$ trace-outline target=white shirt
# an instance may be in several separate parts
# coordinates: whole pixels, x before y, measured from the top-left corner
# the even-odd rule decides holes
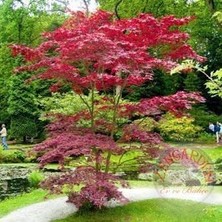
[[[7,136],[7,131],[5,127],[4,126],[0,132],[2,138],[3,137]]]
[[[210,130],[214,132],[214,124],[210,124],[209,127]]]

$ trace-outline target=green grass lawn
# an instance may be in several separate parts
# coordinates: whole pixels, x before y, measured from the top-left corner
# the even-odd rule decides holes
[[[31,192],[22,194],[11,198],[0,201],[0,218],[9,213],[20,208],[36,203],[44,201],[48,199],[56,198],[62,196],[60,195],[54,195],[46,196],[48,192],[46,190],[40,189],[36,189],[32,191]]]
[[[0,202],[0,217],[1,217],[9,213],[10,212],[22,207],[26,206],[30,204],[39,202],[43,201],[47,192],[41,189],[36,189],[38,190],[33,190],[32,192],[23,194],[12,198],[6,199]]]
[[[203,152],[205,152],[214,163],[217,159],[220,159],[218,158],[222,159],[222,146],[219,146],[213,149],[204,149]]]
[[[191,201],[177,200],[152,199],[144,201],[130,203],[124,206],[120,206],[113,208],[105,209],[100,211],[84,212],[77,213],[67,218],[60,220],[56,220],[56,222],[74,222],[113,222],[213,222],[220,221],[222,217],[222,206],[217,206],[202,204],[197,204]]]

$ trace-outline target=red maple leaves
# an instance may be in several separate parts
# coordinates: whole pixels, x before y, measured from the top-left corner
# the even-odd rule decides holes
[[[127,151],[117,144],[118,139],[123,142],[139,142],[142,151],[150,156],[156,156],[154,149],[162,140],[158,134],[143,131],[136,126],[129,123],[132,116],[151,116],[157,113],[169,111],[179,115],[193,104],[205,100],[197,93],[179,92],[173,96],[157,97],[142,100],[136,103],[122,102],[122,92],[126,88],[134,85],[138,86],[153,79],[153,69],[163,69],[167,71],[174,67],[183,59],[189,58],[201,61],[205,58],[196,54],[188,44],[188,34],[179,30],[179,26],[187,24],[192,18],[186,18],[178,19],[172,16],[157,19],[150,15],[143,14],[136,18],[120,20],[115,20],[112,14],[103,11],[99,11],[88,18],[82,12],[74,13],[72,17],[65,22],[63,26],[53,32],[43,34],[44,42],[34,49],[23,46],[14,45],[10,46],[14,55],[22,55],[27,62],[25,66],[18,68],[16,72],[31,71],[37,73],[32,78],[58,80],[51,87],[51,91],[56,91],[64,84],[68,84],[76,93],[81,94],[91,92],[91,102],[84,101],[88,109],[69,117],[57,116],[56,120],[48,126],[49,138],[36,147],[36,151],[44,151],[44,155],[39,159],[42,165],[55,161],[63,165],[67,158],[75,156],[85,156],[89,157],[86,167],[82,166],[60,178],[46,180],[43,184],[54,192],[61,191],[64,185],[82,185],[80,192],[70,191],[69,200],[79,206],[83,206],[87,201],[98,207],[104,206],[108,200],[115,198],[121,201],[125,200],[114,185],[117,178],[109,174],[110,168],[110,159],[112,154],[122,154]],[[106,94],[99,102],[94,96],[95,91]],[[85,125],[81,122],[85,120]]]
[[[88,89],[94,87],[98,90],[105,90],[120,85],[124,87],[132,85],[140,85],[146,81],[152,79],[152,70],[158,68],[168,70],[176,66],[178,61],[182,59],[189,58],[203,60],[203,58],[196,54],[187,43],[189,37],[188,34],[179,31],[177,27],[188,23],[193,18],[188,18],[178,19],[172,16],[165,17],[161,19],[157,19],[148,14],[142,14],[137,18],[121,20],[114,20],[111,14],[104,11],[98,11],[97,13],[88,18],[79,12],[69,19],[62,27],[51,33],[44,33],[46,39],[40,46],[34,49],[23,46],[13,45],[11,47],[14,55],[21,54],[26,60],[30,62],[26,67],[19,68],[18,71],[24,70],[41,70],[39,78],[47,79],[51,78],[56,79],[62,79],[68,81],[76,92],[81,92],[86,88]]]

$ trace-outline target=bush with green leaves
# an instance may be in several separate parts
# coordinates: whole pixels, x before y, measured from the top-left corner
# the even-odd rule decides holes
[[[13,138],[17,138],[15,139],[20,140],[22,139],[25,144],[27,141],[27,137],[36,137],[37,135],[37,123],[36,123],[34,118],[33,117],[21,116],[11,117],[10,131],[9,129],[10,137]]]
[[[39,102],[43,108],[44,112],[43,110],[41,117],[42,120],[47,120],[51,118],[48,113],[55,114],[72,115],[82,111],[83,112],[88,109],[86,103],[89,103],[92,96],[90,92],[88,95],[79,95],[73,92],[68,92],[66,93],[53,93],[51,97],[40,98]],[[94,108],[95,114],[96,112],[95,119],[96,124],[100,121],[112,122],[113,117],[112,102],[105,100],[101,102],[103,97],[96,90],[93,95],[96,104],[100,100],[100,105],[97,104]],[[77,121],[77,127],[90,127],[91,121],[90,119],[85,118]],[[117,124],[121,126],[129,121],[125,118],[117,118]],[[116,133],[114,134],[115,138],[120,138],[122,134],[122,129],[116,129]],[[107,126],[97,130],[106,133],[109,129],[109,125],[105,125]],[[120,99],[120,105],[123,105],[129,102],[126,100]],[[104,113],[104,106],[111,108]]]
[[[216,140],[215,134],[204,132],[202,132],[198,134],[198,136],[194,141],[194,142],[208,144],[206,143],[210,144],[215,142]]]
[[[222,98],[222,80],[221,82],[222,78],[222,69],[220,69],[215,72],[211,72],[210,77],[209,76],[210,80],[210,82],[209,80],[206,84],[207,89],[208,88],[211,95],[216,96],[220,96],[218,97]]]
[[[191,111],[189,112],[194,119],[194,124],[202,127],[207,131],[208,131],[208,127],[210,122],[215,123],[218,121],[221,122],[222,116],[219,116],[214,113],[213,113],[207,110],[205,106],[200,106],[196,107],[193,107]]]
[[[153,131],[156,126],[157,126],[157,122],[153,119],[149,117],[145,117],[145,118],[135,120],[135,121],[132,122],[137,125],[138,125],[141,130],[144,130],[149,132]]]
[[[26,154],[24,162],[27,163],[38,163],[38,159],[41,154],[42,153],[37,153],[30,150],[26,150]]]
[[[28,175],[28,179],[29,183],[32,188],[39,188],[40,186],[40,184],[44,179],[45,178],[43,173],[39,171],[34,171],[32,172]]]
[[[1,150],[0,153],[0,163],[35,163],[39,161],[37,160],[40,154],[33,152],[32,153],[29,149],[21,150],[10,150],[10,149],[5,151]]]
[[[66,93],[61,93],[63,94],[57,93],[53,93],[52,96],[49,97],[39,98],[39,103],[42,108],[43,111],[42,112],[41,119],[44,120],[48,118],[48,114],[46,117],[46,114],[51,113],[56,114],[61,113],[65,115],[71,115],[75,113],[79,112],[87,108],[85,103],[83,103],[83,101],[78,95],[73,92],[68,92]],[[88,96],[84,95],[82,96],[84,100],[88,101],[91,98]]]
[[[9,150],[5,151],[0,151],[0,163],[20,163],[24,162],[26,156],[25,152],[18,150],[14,151],[16,150]]]
[[[160,132],[160,133],[166,140],[175,141],[180,141],[184,142],[188,141],[192,141],[197,137],[199,132],[201,132],[202,128],[198,126],[194,125],[194,119],[191,117],[186,116],[180,117],[176,117],[169,113],[166,113],[159,122],[158,124],[158,128]]]

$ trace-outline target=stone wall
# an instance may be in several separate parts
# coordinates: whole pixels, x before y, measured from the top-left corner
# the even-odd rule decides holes
[[[0,200],[2,200],[8,197],[11,197],[27,191],[29,186],[28,177],[27,179],[28,174],[32,171],[30,169],[22,167],[1,166],[0,175]]]

